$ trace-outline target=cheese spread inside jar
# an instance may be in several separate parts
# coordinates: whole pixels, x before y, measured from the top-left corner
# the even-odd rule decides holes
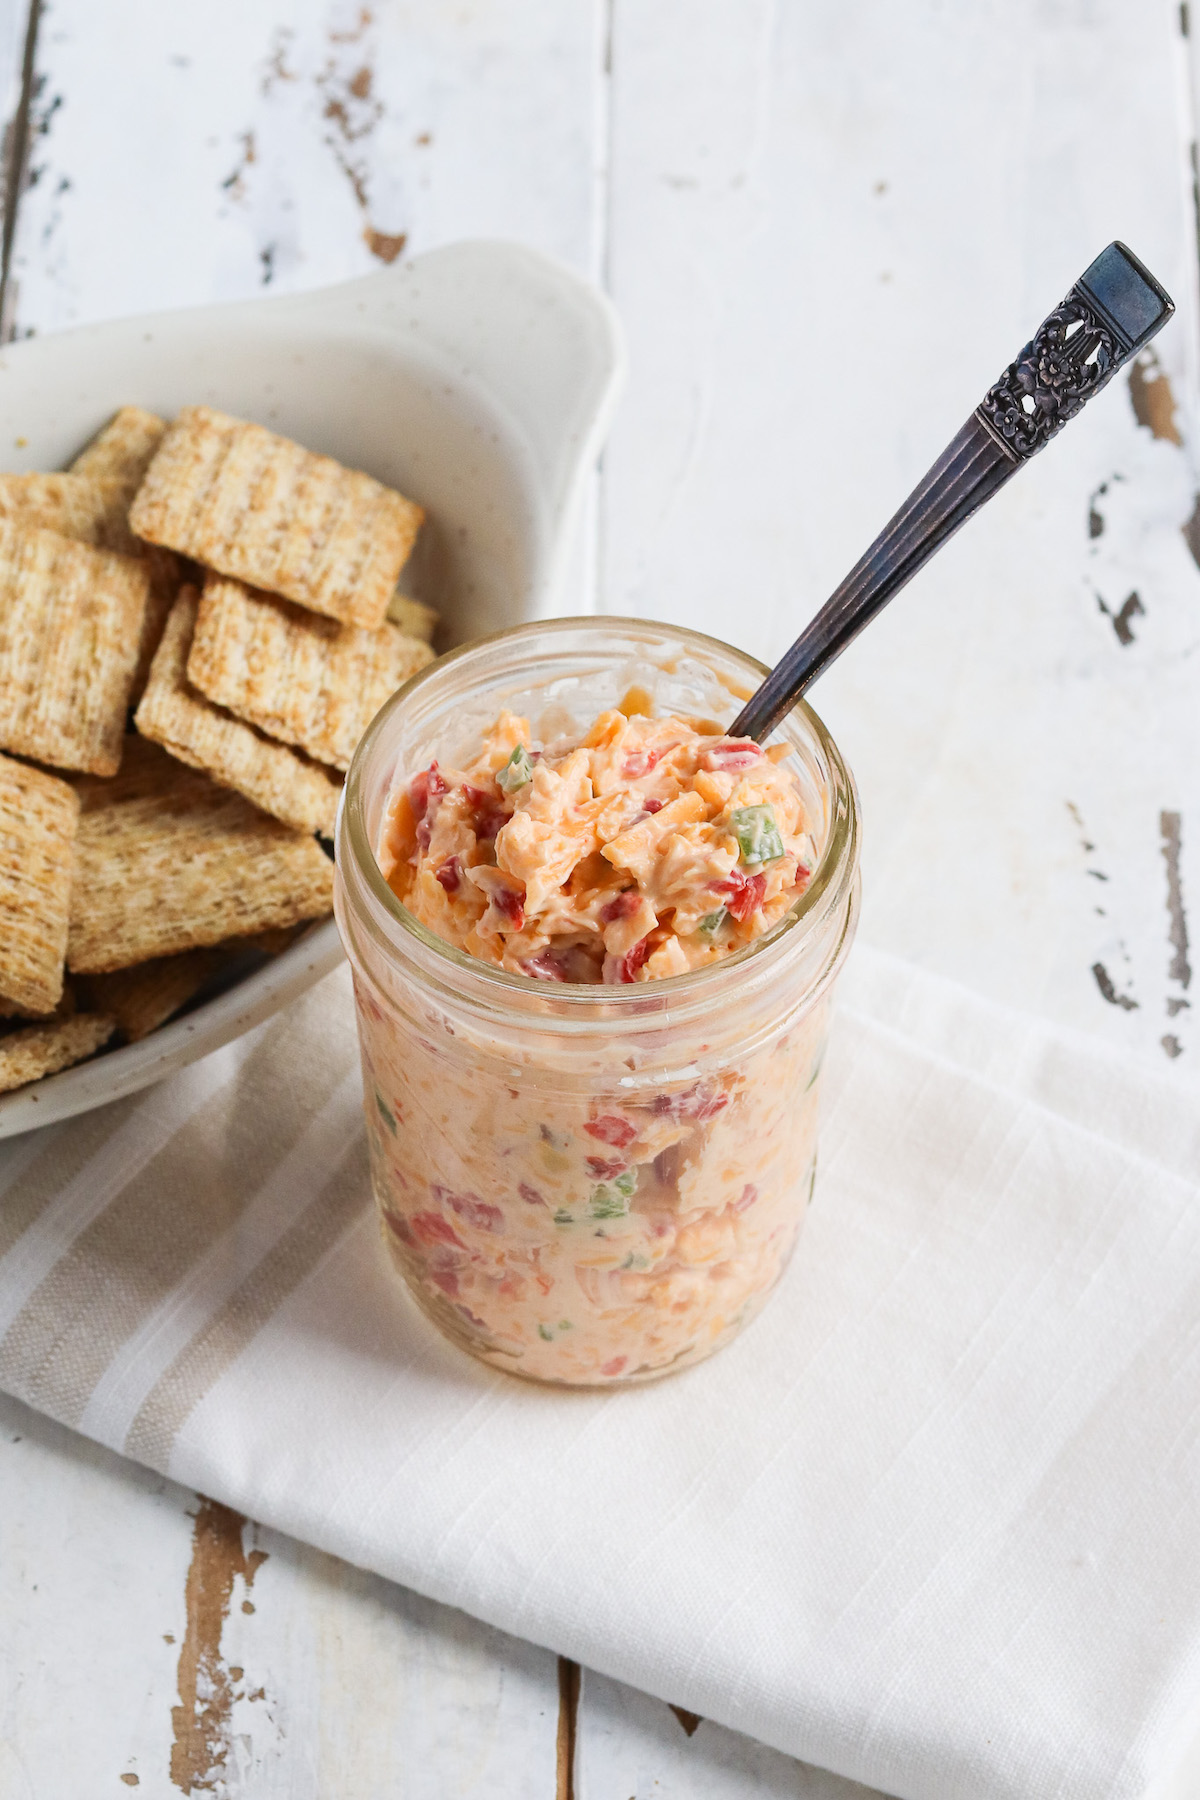
[[[648,1378],[707,1356],[753,1317],[786,1267],[812,1184],[828,987],[852,931],[856,885],[843,867],[821,954],[806,956],[792,925],[830,843],[830,812],[787,738],[765,750],[693,712],[658,710],[635,688],[573,730],[547,735],[520,713],[500,707],[466,754],[393,764],[371,837],[377,868],[426,957],[439,944],[454,952],[454,970],[431,991],[357,953],[343,898],[338,910],[355,968],[373,1174],[387,1245],[417,1301],[454,1341],[497,1366],[552,1383],[601,1384]]]
[[[712,724],[675,715],[654,719],[631,710],[644,701],[638,694],[600,716],[579,741],[535,746],[527,720],[502,711],[469,767],[458,771],[430,764],[396,793],[380,860],[390,884],[409,911],[439,937],[490,963],[541,980],[616,984],[674,976],[705,965],[743,947],[782,916],[801,894],[812,870],[813,845],[796,779],[781,763],[787,744],[765,752],[752,740],[727,738]]]

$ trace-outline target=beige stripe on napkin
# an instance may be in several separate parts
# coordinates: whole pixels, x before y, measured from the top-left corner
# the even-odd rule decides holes
[[[296,1182],[289,1185],[274,1248],[249,1269],[238,1236],[255,1202],[358,1061],[353,1031],[344,1008],[330,1010],[321,985],[254,1038],[205,1061],[164,1087],[49,1132],[45,1150],[13,1182],[20,1204],[3,1208],[1,1249],[22,1260],[29,1291],[0,1338],[0,1384],[67,1423],[80,1424],[99,1385],[146,1323],[183,1313],[193,1334],[138,1408],[139,1428],[165,1444],[204,1390],[196,1381],[201,1368],[225,1366],[369,1198],[356,1081],[347,1090],[338,1123],[337,1171],[353,1161],[353,1179],[331,1178],[315,1196],[310,1182],[301,1186],[306,1208],[293,1222],[287,1210],[300,1204]],[[219,1281],[194,1283],[184,1310],[178,1298],[208,1256],[218,1275],[233,1265],[244,1278],[232,1302]]]
[[[370,1182],[365,1140],[360,1137],[346,1154],[334,1177],[317,1195],[269,1257],[161,1378],[138,1412],[124,1445],[128,1455],[155,1466],[165,1466],[177,1433],[214,1384],[359,1215]]]
[[[76,1123],[69,1140],[52,1130],[6,1145],[5,1163],[0,1172],[0,1258],[4,1257],[24,1236],[67,1184],[77,1179],[115,1134],[136,1102],[127,1101],[89,1114]],[[17,1164],[10,1182],[7,1177],[9,1162]],[[33,1151],[33,1161],[25,1162],[28,1151]]]

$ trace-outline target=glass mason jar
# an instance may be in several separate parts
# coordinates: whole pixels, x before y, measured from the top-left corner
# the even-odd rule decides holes
[[[685,629],[609,616],[530,623],[456,651],[415,676],[382,708],[360,743],[350,770],[337,828],[336,916],[354,974],[373,1182],[387,1246],[415,1301],[449,1339],[486,1363],[532,1379],[579,1386],[646,1380],[696,1362],[730,1340],[757,1314],[788,1263],[814,1182],[818,1097],[832,986],[852,940],[858,909],[858,822],[854,781],[820,719],[801,703],[776,732],[806,799],[817,856],[805,892],[771,930],[728,958],[673,978],[615,986],[545,982],[485,964],[432,935],[396,899],[376,859],[392,790],[431,763],[460,767],[502,708],[527,716],[540,741],[581,733],[634,687],[646,689],[658,714],[676,712],[727,723],[767,671],[744,653]]]

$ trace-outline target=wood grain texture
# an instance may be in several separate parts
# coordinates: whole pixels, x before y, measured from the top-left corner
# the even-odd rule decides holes
[[[365,1800],[398,1791],[417,1800],[553,1800],[556,1775],[557,1680],[555,1658],[278,1536],[89,1444],[7,1398],[0,1398],[0,1662],[6,1699],[0,1731],[0,1788],[7,1800],[112,1791],[130,1774],[155,1800],[186,1791],[185,1776],[224,1800]]]
[[[14,254],[18,330],[52,330],[83,320],[272,291],[305,289],[377,270],[399,255],[472,234],[524,238],[585,269],[594,261],[595,93],[603,11],[599,0],[563,7],[554,0],[495,0],[460,8],[424,0],[384,0],[368,10],[353,0],[298,0],[284,8],[258,0],[217,0],[204,11],[145,0],[120,0],[119,21],[81,0],[57,0],[42,32],[35,117],[34,183],[22,206]]]
[[[1172,290],[1183,314],[1134,389],[1112,393],[876,625],[816,695],[860,774],[867,814],[867,930],[878,942],[1162,1060],[1165,1037],[1198,1056],[1186,929],[1200,882],[1193,685],[1200,609],[1191,142],[1197,90],[1172,0],[1097,0],[949,8],[935,0],[823,0],[793,8],[762,0],[589,0],[570,8],[549,0],[380,0],[369,19],[337,0],[217,0],[208,8],[57,0],[41,32],[32,168],[12,250],[17,329],[42,331],[132,311],[314,286],[383,267],[388,259],[472,233],[522,237],[610,281],[632,343],[633,371],[574,578],[583,610],[597,585],[609,608],[683,619],[773,657],[833,587],[1015,347],[1097,247],[1120,229]],[[376,1796],[403,1780],[406,1796],[552,1797],[559,1783],[556,1659],[246,1526],[235,1555],[267,1549],[250,1598],[236,1570],[219,1642],[232,1694],[226,1794]],[[0,1792],[89,1792],[106,1770],[167,1795],[196,1501],[1,1402],[0,1669],[11,1675],[0,1733]],[[826,1800],[860,1792],[701,1722],[690,1738],[668,1706],[584,1675],[571,1776],[589,1800]],[[14,108],[25,8],[0,0],[0,91]],[[1007,755],[1049,696],[1056,718],[1028,759],[1045,778],[1019,787]],[[934,879],[950,845],[967,889]],[[1194,1800],[1196,1768],[1159,1799]]]
[[[357,8],[307,0],[285,9],[254,0],[222,0],[206,15],[129,0],[105,20],[80,0],[59,0],[42,34],[34,124],[34,184],[25,197],[13,259],[18,330],[41,332],[103,316],[318,285],[381,268],[395,253],[478,232],[530,239],[580,267],[593,266],[601,5],[518,0],[467,8],[382,4],[365,30]],[[552,1800],[557,1782],[557,1659],[292,1543],[198,1526],[199,1502],[0,1399],[0,1667],[7,1699],[0,1725],[0,1791],[17,1797],[90,1791],[99,1783],[167,1796],[205,1705],[201,1663],[224,1684],[216,1792],[231,1800],[371,1799],[400,1787],[411,1800]],[[212,1633],[189,1636],[185,1593],[199,1538],[218,1553],[199,1562],[192,1589],[232,1584],[215,1653]],[[0,0],[0,100],[15,111],[26,13]],[[249,1593],[237,1557],[267,1552]]]
[[[1196,459],[1196,242],[1187,151],[1193,128],[1177,7],[1104,0],[1088,5],[946,8],[935,0],[820,0],[801,9],[755,0],[615,8],[610,261],[613,293],[629,332],[633,378],[605,456],[602,593],[612,611],[660,615],[728,636],[773,661],[835,587],[1018,346],[1114,230],[1115,223],[1175,295],[1180,315],[1156,342],[1157,377],[1170,383],[1172,430],[1141,423],[1124,375],[956,539],[816,687],[812,696],[858,775],[865,815],[863,933],[874,942],[1025,1009],[1047,1013],[1154,1060],[1200,1055],[1192,993],[1178,980],[1159,814],[1180,814],[1178,865],[1184,912],[1200,891],[1200,723],[1193,674],[1200,638],[1200,513]]]

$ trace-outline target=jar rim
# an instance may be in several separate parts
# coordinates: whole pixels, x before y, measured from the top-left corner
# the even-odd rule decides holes
[[[798,701],[777,731],[798,715],[823,757],[829,774],[830,828],[818,862],[803,893],[769,930],[729,956],[677,975],[621,985],[547,982],[488,963],[437,936],[407,909],[386,880],[368,832],[364,780],[373,755],[395,715],[421,690],[461,663],[495,646],[526,637],[563,636],[588,630],[639,635],[666,637],[680,647],[736,659],[750,672],[764,679],[770,670],[756,657],[711,635],[670,623],[612,614],[590,614],[526,621],[453,649],[414,674],[383,704],[358,742],[339,803],[336,831],[337,864],[343,866],[343,845],[383,917],[441,961],[446,977],[457,984],[483,984],[482,992],[523,1001],[533,996],[570,1008],[603,1004],[611,1021],[615,1009],[644,1010],[648,1000],[684,1004],[711,996],[718,982],[757,975],[766,961],[773,963],[786,944],[807,941],[805,928],[849,895],[857,874],[859,825],[854,779],[826,725],[806,700]]]

